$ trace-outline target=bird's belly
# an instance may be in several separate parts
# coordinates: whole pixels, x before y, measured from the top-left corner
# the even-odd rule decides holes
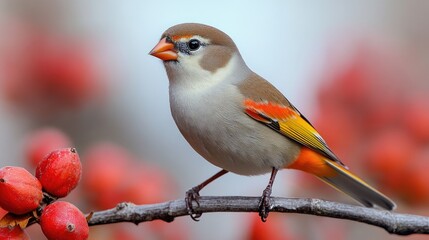
[[[300,148],[295,142],[277,132],[247,116],[244,111],[244,98],[235,85],[221,84],[208,90],[194,90],[170,85],[170,106],[172,115],[181,133],[189,143],[200,155],[213,164],[223,169],[242,175],[256,175],[270,172],[273,167],[280,169],[288,165],[298,156]]]
[[[271,171],[273,167],[281,169],[286,166],[296,158],[299,152],[300,148],[296,143],[251,118],[244,113],[242,105],[242,99],[238,102],[231,99],[228,101],[219,101],[218,106],[201,104],[189,105],[190,109],[185,111],[172,111],[173,116],[179,129],[185,138],[194,149],[207,160],[213,164],[223,169],[242,175],[256,175],[266,173]],[[176,107],[172,109],[181,109]]]

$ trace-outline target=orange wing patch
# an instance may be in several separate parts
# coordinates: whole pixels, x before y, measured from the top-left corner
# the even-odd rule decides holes
[[[298,112],[294,109],[295,108],[269,102],[257,102],[247,99],[244,102],[245,110],[244,108],[245,113],[255,120],[265,124],[269,127],[283,135],[305,146],[330,159],[343,165],[335,155],[329,148],[326,143],[320,135],[308,121]]]
[[[246,108],[246,113],[252,116],[253,118],[253,115],[248,113],[252,111],[254,116],[256,112],[257,113],[269,116],[269,117],[277,120],[281,120],[289,118],[294,116],[298,116],[298,113],[292,109],[285,106],[268,102],[256,102],[249,99],[244,100],[244,105]]]

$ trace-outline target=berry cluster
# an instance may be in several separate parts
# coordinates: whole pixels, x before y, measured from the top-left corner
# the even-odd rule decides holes
[[[48,239],[87,239],[89,230],[86,218],[80,210],[71,203],[63,201],[55,201],[59,198],[67,196],[78,184],[81,177],[82,167],[78,154],[74,148],[65,148],[53,151],[45,157],[38,163],[35,176],[34,176],[24,168],[12,166],[7,166],[0,169],[0,207],[9,213],[1,219],[0,239],[11,239],[12,237],[23,236],[21,239],[27,239],[26,234],[22,229],[26,227],[30,221],[35,221],[39,223],[43,232]]]
[[[166,201],[179,194],[176,190],[177,186],[170,175],[166,171],[155,165],[141,159],[133,154],[127,149],[114,143],[106,142],[96,142],[86,148],[85,152],[80,152],[80,158],[84,169],[78,189],[74,190],[72,195],[68,195],[67,199],[71,202],[77,200],[88,209],[95,210],[103,210],[115,207],[119,202],[131,202],[135,204],[146,204]],[[65,155],[59,152],[55,154],[51,153],[54,149],[64,149],[75,144],[68,135],[58,128],[50,127],[43,127],[28,133],[24,146],[24,151],[27,163],[35,168],[36,175],[40,180],[44,192],[44,196],[57,198],[65,196],[69,193],[76,178],[70,178],[57,172],[53,173],[52,168],[66,169],[73,167],[72,154]],[[109,239],[125,239],[129,240],[140,239],[142,235],[149,236],[158,239],[188,239],[188,229],[180,221],[169,223],[156,221],[137,226],[129,224],[115,224],[107,227],[91,228],[90,233],[91,238],[98,239],[106,239],[105,235],[112,237]],[[43,159],[57,157],[71,160],[70,166],[60,165],[62,163],[56,161],[56,165],[39,162]],[[22,234],[27,233],[34,238],[42,238],[42,232],[35,228],[30,228],[25,231],[19,230]],[[52,211],[59,214],[58,222],[65,221],[67,211],[63,209]],[[48,204],[50,198],[43,199],[38,205],[54,208],[56,202]],[[50,225],[53,232],[58,231],[54,225]],[[6,214],[0,210],[0,219]],[[59,208],[65,208],[61,204]],[[59,184],[60,180],[64,184]]]
[[[425,170],[429,168],[429,152],[427,147],[429,143],[429,98],[426,93],[429,85],[426,79],[419,76],[408,64],[412,65],[411,60],[407,62],[386,52],[363,45],[357,52],[348,67],[336,72],[319,90],[318,106],[320,113],[316,118],[315,125],[327,142],[345,163],[358,171],[360,167],[367,175],[368,179],[374,180],[383,191],[397,201],[401,199],[412,206],[425,206],[429,200],[429,179]]]
[[[83,200],[84,198],[88,207],[94,210],[102,210],[115,207],[118,203],[125,202],[131,202],[135,204],[146,204],[159,203],[182,195],[177,190],[177,184],[168,172],[154,164],[141,159],[126,148],[110,142],[98,142],[88,147],[84,154],[82,155],[84,172],[80,186]],[[170,223],[159,221],[153,221],[141,224],[137,227],[130,224],[115,224],[108,227],[100,228],[91,228],[91,238],[98,239],[106,239],[106,235],[111,236],[111,239],[118,239],[137,240],[143,237],[153,239],[189,239],[188,233],[188,229],[183,221],[174,221]]]

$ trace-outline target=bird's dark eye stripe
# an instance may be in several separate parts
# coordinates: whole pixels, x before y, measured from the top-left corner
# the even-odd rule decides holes
[[[176,49],[180,52],[185,53],[189,55],[190,55],[192,51],[195,51],[199,49],[200,47],[204,46],[208,45],[207,44],[196,39],[192,39],[185,42],[176,42],[175,45]],[[199,47],[194,49],[191,47],[196,47],[194,46],[190,46],[190,42],[192,41],[195,40],[199,42]]]
[[[189,50],[186,42],[177,42],[176,45],[176,47],[178,51],[183,53],[190,54],[190,51]]]

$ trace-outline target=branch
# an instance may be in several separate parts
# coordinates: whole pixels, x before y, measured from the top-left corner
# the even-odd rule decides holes
[[[351,220],[365,223],[383,228],[389,233],[401,235],[406,235],[418,233],[429,234],[429,217],[414,215],[396,213],[378,209],[344,204],[317,199],[304,199],[282,198],[273,197],[271,200],[272,212],[297,213]],[[184,200],[174,200],[168,202],[144,205],[135,205],[131,203],[119,203],[116,208],[103,211],[94,212],[89,222],[89,226],[122,222],[132,222],[136,224],[143,222],[159,219],[168,222],[173,221],[175,217],[186,216],[188,215]],[[230,197],[201,197],[199,207],[194,204],[194,209],[198,212],[204,213],[211,212],[258,212],[260,197],[242,197],[238,196]]]

